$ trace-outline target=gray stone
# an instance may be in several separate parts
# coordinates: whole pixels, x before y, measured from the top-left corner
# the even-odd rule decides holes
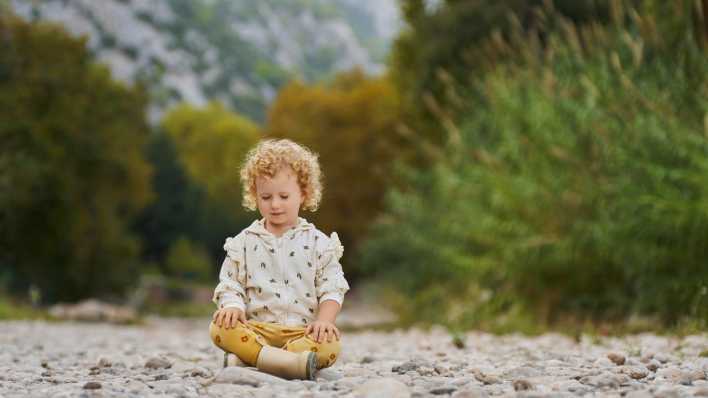
[[[402,374],[404,374],[410,371],[417,371],[421,366],[425,366],[421,362],[413,360],[412,361],[408,361],[396,366],[392,367],[391,371],[395,373]]]
[[[185,372],[184,373],[190,377],[201,377],[205,378],[210,377],[212,376],[212,372],[210,370],[203,367],[195,367],[190,369]]]
[[[659,362],[655,360],[651,360],[646,364],[646,368],[651,371],[654,372],[656,372],[660,367],[661,366]]]
[[[451,398],[488,398],[489,396],[482,388],[476,387],[467,387],[457,391],[452,394]]]
[[[529,366],[520,366],[522,367],[517,367],[509,370],[503,373],[502,377],[505,379],[509,379],[528,378],[538,377],[543,375],[542,371],[536,368]]]
[[[101,383],[93,381],[92,381],[84,384],[83,389],[92,390],[101,389],[102,387]]]
[[[486,374],[478,370],[474,370],[473,373],[476,379],[484,384],[498,384],[502,383],[502,381],[499,377],[492,375]]]
[[[563,380],[553,384],[552,387],[555,390],[563,391],[567,391],[581,395],[585,394],[587,392],[591,391],[591,388],[583,384],[576,380]]]
[[[213,381],[215,383],[225,383],[245,385],[249,385],[254,387],[258,387],[264,384],[287,385],[289,381],[250,368],[236,367],[228,367],[222,369],[216,376]]]
[[[598,359],[592,364],[596,367],[611,367],[615,366],[615,365],[610,359],[606,357],[603,357]]]
[[[434,395],[443,395],[450,394],[456,391],[457,389],[456,387],[450,386],[443,386],[445,387],[440,387],[432,388],[429,392]]]
[[[661,363],[666,363],[670,361],[671,359],[669,355],[662,353],[657,353],[656,355],[655,353],[654,359],[655,359]]]
[[[681,392],[677,389],[672,387],[663,387],[658,390],[654,392],[654,397],[657,398],[681,398],[682,396]]]
[[[125,306],[117,306],[92,299],[88,299],[76,304],[57,304],[50,307],[49,314],[55,318],[65,320],[96,321],[102,321],[116,323],[126,323],[135,322],[138,318],[136,313],[132,308]]]
[[[341,372],[337,370],[330,368],[320,369],[316,374],[316,379],[321,379],[329,381],[333,381],[341,379],[343,376]]]
[[[532,383],[527,380],[523,379],[517,379],[519,380],[515,380],[512,384],[515,391],[524,391],[531,390],[533,387]]]
[[[411,393],[408,387],[404,384],[392,378],[380,378],[378,379],[371,380],[365,383],[356,390],[354,395],[363,398],[376,398],[380,397],[391,398],[407,398],[411,396]]]
[[[150,369],[167,369],[172,367],[172,364],[168,361],[162,358],[154,357],[152,358],[151,358],[145,363],[144,367]]]
[[[628,383],[629,379],[626,375],[609,373],[610,372],[604,372],[600,374],[595,376],[588,376],[584,377],[579,380],[583,384],[584,384],[599,388],[617,388]]]
[[[626,358],[624,354],[618,353],[613,352],[608,354],[607,353],[607,358],[611,361],[616,365],[624,365],[626,360]]]
[[[638,367],[625,367],[621,368],[620,372],[627,375],[631,378],[635,380],[637,380],[644,379],[648,374],[648,370],[644,368]]]
[[[653,396],[654,395],[650,392],[646,390],[634,390],[636,391],[631,391],[625,395],[625,398],[652,398]]]

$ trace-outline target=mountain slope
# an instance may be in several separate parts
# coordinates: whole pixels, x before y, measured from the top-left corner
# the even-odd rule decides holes
[[[157,122],[164,109],[182,101],[201,106],[211,100],[218,100],[256,120],[262,120],[265,107],[284,83],[293,78],[314,81],[326,78],[338,71],[358,66],[371,73],[379,73],[390,42],[400,23],[394,0],[377,1],[328,0],[99,0],[10,0],[14,12],[26,19],[58,22],[74,35],[87,37],[87,44],[98,60],[109,65],[115,77],[125,81],[143,83],[152,96],[150,119]]]

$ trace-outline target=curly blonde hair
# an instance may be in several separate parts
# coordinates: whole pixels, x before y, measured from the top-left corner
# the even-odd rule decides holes
[[[303,199],[302,209],[313,211],[317,210],[322,196],[322,175],[318,160],[318,155],[301,145],[287,139],[267,139],[260,142],[248,152],[244,163],[240,171],[240,176],[244,191],[243,200],[243,206],[250,210],[256,210],[257,204],[256,179],[261,176],[274,177],[276,173],[285,167],[290,167],[297,176],[297,181],[303,193]]]

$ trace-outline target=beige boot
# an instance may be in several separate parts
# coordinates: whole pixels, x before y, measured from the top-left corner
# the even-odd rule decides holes
[[[262,371],[280,377],[287,379],[300,379],[313,380],[317,364],[316,356],[314,352],[307,351],[299,353],[295,353],[269,346],[263,346],[259,354],[256,367]]]

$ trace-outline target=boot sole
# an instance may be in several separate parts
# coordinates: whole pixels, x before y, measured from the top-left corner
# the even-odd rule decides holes
[[[313,380],[315,379],[315,375],[317,368],[318,363],[316,355],[314,352],[310,352],[307,359],[306,380]]]

